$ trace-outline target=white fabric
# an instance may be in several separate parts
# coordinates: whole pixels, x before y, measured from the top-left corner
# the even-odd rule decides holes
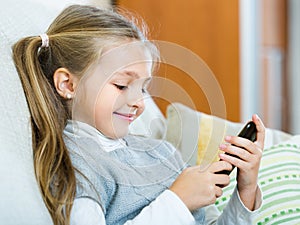
[[[172,191],[166,190],[154,201],[148,206],[143,209],[139,215],[132,220],[127,221],[124,225],[155,225],[159,224],[168,225],[185,225],[194,224],[195,221],[190,212],[180,199]],[[255,211],[251,212],[243,205],[238,194],[237,189],[235,189],[231,199],[223,212],[226,212],[220,217],[220,213],[214,205],[205,207],[206,219],[205,221],[207,225],[211,224],[238,225],[251,224],[249,213],[253,216],[257,214],[262,202],[262,196],[261,191],[259,188],[256,198]],[[71,225],[105,225],[105,218],[101,208],[94,200],[87,198],[80,198],[75,200],[71,215]],[[219,221],[217,222],[218,217]]]
[[[251,211],[246,208],[242,202],[238,193],[237,188],[235,188],[229,201],[220,217],[218,217],[218,222],[216,219],[219,214],[219,212],[216,207],[209,206],[205,208],[206,216],[205,224],[210,225],[216,224],[221,225],[250,225],[252,224],[252,220],[259,212],[259,210],[262,205],[262,194],[261,189],[258,189],[258,190],[255,201],[254,211]],[[250,217],[249,215],[250,212]]]
[[[0,223],[7,225],[47,225],[53,223],[42,199],[38,185],[35,178],[32,154],[31,137],[31,133],[28,108],[18,76],[11,57],[11,46],[19,39],[26,36],[37,36],[45,32],[49,25],[61,9],[72,2],[76,3],[81,0],[55,0],[51,1],[29,0],[10,0],[6,1],[1,1],[0,10],[0,69],[0,147],[0,179],[1,183],[0,188]]]
[[[203,113],[195,110],[184,105],[180,103],[174,103],[169,105],[167,109],[167,123],[166,140],[173,144],[176,148],[180,150],[182,156],[185,161],[192,165],[196,164],[198,153],[198,135],[201,135],[201,130],[200,123],[202,116],[210,117],[214,120],[214,125],[218,124],[221,128],[222,123],[225,130],[226,126],[226,135],[236,135],[244,125],[243,123],[232,122],[224,119]],[[291,138],[291,134],[288,134],[279,130],[266,128],[265,141],[265,148],[268,148],[276,144]],[[215,129],[215,133],[210,136],[215,139],[210,141],[220,144],[222,140],[220,140],[220,135],[215,135],[220,131]],[[218,148],[216,145],[216,149]]]
[[[166,190],[154,201],[148,206],[143,209],[139,215],[132,220],[127,221],[124,225],[154,225],[158,224],[169,225],[183,225],[194,224],[194,219],[190,212],[187,208],[177,196],[172,191]],[[75,200],[71,215],[71,225],[105,225],[105,218],[102,210],[100,206],[94,201],[88,198],[80,198]]]
[[[8,1],[1,1],[0,14],[0,38],[1,42],[0,47],[0,91],[0,156],[0,178],[1,182],[0,189],[0,223],[7,225],[42,225],[52,224],[50,216],[44,204],[35,178],[33,164],[31,140],[31,133],[29,119],[29,114],[20,82],[11,57],[11,45],[20,38],[26,35],[32,35],[41,33],[47,27],[49,19],[53,14],[50,9],[44,8],[42,4],[33,4],[29,1],[19,0],[10,0]]]
[[[125,140],[121,139],[111,139],[105,136],[95,128],[87,124],[82,122],[69,120],[68,123],[73,130],[73,133],[81,137],[85,137],[85,136],[90,138],[93,137],[97,143],[101,144],[101,145],[105,151],[109,152],[122,147],[126,146],[126,144]],[[77,127],[80,126],[80,128]]]
[[[101,208],[99,204],[98,204],[93,200],[89,198],[76,198],[74,202],[71,213],[71,220],[70,225],[105,225],[105,218]]]

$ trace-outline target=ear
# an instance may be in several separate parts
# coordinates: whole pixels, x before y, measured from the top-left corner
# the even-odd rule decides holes
[[[77,78],[71,73],[70,73],[68,69],[64,68],[58,68],[55,72],[53,76],[54,85],[58,94],[62,97],[68,99],[72,99],[75,93],[76,88],[77,86],[78,78]]]

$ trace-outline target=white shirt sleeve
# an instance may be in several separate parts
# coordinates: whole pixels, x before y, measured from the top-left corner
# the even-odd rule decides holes
[[[206,220],[205,220],[207,225],[217,224],[220,225],[242,225],[253,224],[253,219],[255,214],[256,215],[259,211],[260,206],[261,208],[262,202],[262,195],[260,187],[257,192],[256,197],[254,211],[250,211],[249,208],[248,210],[241,200],[236,186],[231,197],[228,203],[221,214],[218,210],[215,205],[212,205],[205,207]]]
[[[161,195],[142,210],[134,219],[128,221],[123,225],[154,225],[158,224],[171,225],[190,225],[195,224],[195,220],[191,213],[185,205],[176,194],[169,190],[165,190]],[[98,203],[91,199],[87,198],[79,198],[75,199],[71,214],[71,225],[105,225],[105,218],[102,209]]]
[[[171,225],[189,225],[195,224],[194,218],[188,209],[175,193],[169,190],[165,190],[160,196],[149,205],[144,208],[134,219],[128,221],[123,225],[154,225],[158,224]],[[245,207],[240,199],[237,189],[236,187],[229,202],[221,215],[215,205],[205,207],[206,220],[206,224],[243,225],[248,224],[252,224],[253,215],[258,214],[258,208],[261,207],[262,199],[262,195],[260,189],[259,190],[256,197],[255,211],[250,211]],[[106,225],[105,218],[101,206],[93,200],[89,198],[80,198],[75,199],[71,213],[71,225]]]
[[[78,198],[74,200],[73,206],[71,212],[70,225],[104,225],[106,224],[104,216],[102,209],[99,204],[95,201],[89,198]]]

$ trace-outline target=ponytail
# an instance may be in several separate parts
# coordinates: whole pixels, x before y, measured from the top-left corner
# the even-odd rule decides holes
[[[42,195],[43,199],[55,225],[64,225],[70,223],[70,215],[71,209],[75,195],[76,185],[75,172],[73,167],[66,147],[63,138],[63,132],[68,116],[68,109],[56,92],[52,83],[52,76],[46,77],[39,60],[39,53],[41,49],[41,37],[29,37],[21,40],[13,46],[13,57],[18,73],[20,77],[31,115],[32,138],[35,173]]]

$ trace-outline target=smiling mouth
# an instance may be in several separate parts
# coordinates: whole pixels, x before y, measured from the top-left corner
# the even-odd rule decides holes
[[[122,113],[114,112],[112,113],[120,118],[128,121],[131,122],[134,120],[135,116],[135,114],[128,114]]]

